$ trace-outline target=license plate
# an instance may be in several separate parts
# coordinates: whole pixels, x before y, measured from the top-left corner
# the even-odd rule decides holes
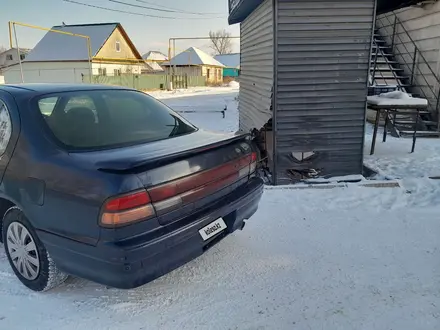
[[[226,229],[227,227],[223,219],[221,218],[220,218],[201,229],[199,232],[204,241],[205,241],[220,233]]]

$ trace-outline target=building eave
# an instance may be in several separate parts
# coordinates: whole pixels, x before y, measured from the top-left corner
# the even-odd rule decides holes
[[[229,0],[229,15],[228,20],[230,25],[242,22],[259,6],[265,1],[263,0]],[[377,0],[377,13],[381,14],[392,11],[398,9],[410,6],[422,2],[421,0]]]

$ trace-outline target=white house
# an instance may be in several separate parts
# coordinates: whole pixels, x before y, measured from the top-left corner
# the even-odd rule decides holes
[[[147,61],[152,61],[160,63],[167,61],[168,61],[168,57],[166,55],[159,51],[150,51],[143,55],[143,58]]]
[[[224,65],[203,51],[195,47],[191,47],[172,58],[169,62],[164,62],[161,66],[165,67],[167,74],[193,76],[205,76],[208,83],[221,83],[223,80],[223,71]]]
[[[142,56],[146,63],[151,69],[154,73],[162,73],[165,71],[164,70],[161,66],[162,63],[168,61],[168,57],[162,53],[158,51],[150,51],[148,52]]]
[[[18,49],[16,48],[12,48],[0,53],[0,72],[1,74],[2,70],[12,65],[19,63],[19,56],[22,61],[25,59],[27,54],[29,53],[30,49],[22,48]]]
[[[89,82],[90,71],[95,75],[105,75],[112,76],[127,73],[139,73],[152,70],[146,64],[120,23],[103,23],[101,24],[90,24],[55,26],[51,29],[87,36],[91,39],[91,57],[89,62],[87,43],[85,38],[52,32],[48,32],[22,62],[23,80],[28,83],[41,83],[45,82],[56,83],[72,83]],[[16,64],[7,68],[4,73],[6,83],[17,83],[22,82],[20,66]]]

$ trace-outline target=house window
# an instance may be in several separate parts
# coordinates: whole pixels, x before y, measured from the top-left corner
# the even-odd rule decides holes
[[[20,54],[20,59],[23,60],[25,59],[26,55],[24,54]]]
[[[207,69],[207,78],[210,79],[210,69]]]
[[[98,74],[101,76],[105,76],[107,75],[106,68],[98,68]]]
[[[6,59],[10,61],[14,60],[13,59],[13,55],[12,54],[8,54],[7,56],[6,54]]]
[[[116,41],[115,47],[116,51],[116,52],[120,52],[121,50],[121,46],[119,41]]]
[[[121,70],[119,69],[114,69],[114,76],[120,76],[121,74]]]

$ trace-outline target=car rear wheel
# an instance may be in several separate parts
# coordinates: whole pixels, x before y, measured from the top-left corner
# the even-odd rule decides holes
[[[37,291],[47,291],[59,285],[69,277],[58,269],[28,220],[20,209],[16,207],[12,207],[6,213],[3,220],[3,240],[7,256],[10,264],[15,274],[23,284],[32,290]]]

